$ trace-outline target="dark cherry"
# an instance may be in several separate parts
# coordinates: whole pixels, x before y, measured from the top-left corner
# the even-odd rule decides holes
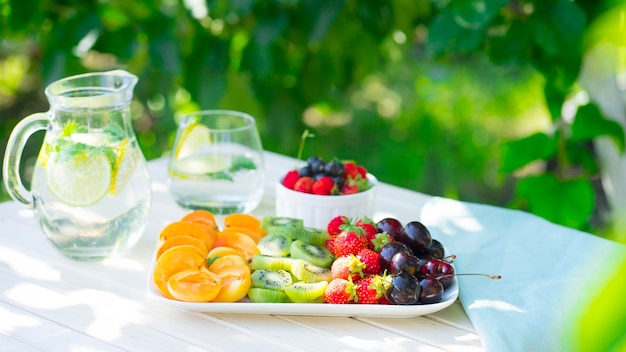
[[[392,257],[399,252],[404,252],[408,254],[413,255],[411,251],[407,246],[400,242],[390,242],[382,247],[379,253],[379,263],[381,270],[389,270]]]
[[[443,259],[445,256],[445,250],[443,244],[439,241],[435,239],[432,239],[431,244],[428,248],[428,253],[431,259]]]
[[[438,279],[434,277],[429,275],[424,275],[419,282],[421,289],[419,297],[419,302],[422,304],[430,304],[437,303],[441,301],[444,290],[442,283]]]
[[[404,243],[413,251],[415,255],[427,254],[432,242],[432,237],[428,229],[421,222],[417,221],[411,221],[405,225],[397,240]]]
[[[418,258],[405,252],[397,252],[391,259],[389,269],[389,274],[397,274],[401,272],[405,272],[414,275],[419,274],[420,263]]]
[[[376,225],[378,232],[385,232],[392,236],[396,241],[403,231],[403,227],[402,223],[398,220],[394,218],[385,218],[380,220]]]
[[[418,280],[415,276],[405,272],[401,272],[392,276],[392,283],[387,295],[389,300],[396,305],[414,305],[419,303],[421,293],[422,289]]]
[[[442,284],[444,288],[448,288],[452,284],[453,280],[454,268],[447,262],[441,259],[432,259],[425,262],[420,268],[420,273],[423,275],[429,275],[436,278],[439,278],[439,280]]]

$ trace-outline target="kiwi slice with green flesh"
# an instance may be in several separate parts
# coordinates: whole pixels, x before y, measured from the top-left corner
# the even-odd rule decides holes
[[[259,270],[255,270],[251,275],[252,287],[278,290],[282,290],[286,287],[291,285],[293,282],[291,274],[285,270],[268,270],[263,269]]]
[[[303,220],[295,218],[288,217],[272,216],[265,216],[261,221],[261,228],[267,233],[273,233],[279,231],[285,227],[290,226],[303,227]]]
[[[300,240],[296,240],[291,243],[290,250],[291,258],[298,259],[302,259],[310,263],[323,268],[329,268],[332,263],[333,259],[333,255],[327,248],[306,243]]]
[[[293,240],[284,233],[276,232],[274,233],[270,233],[260,239],[257,244],[257,248],[262,255],[285,257],[290,254],[290,246]]]
[[[253,287],[248,290],[248,296],[251,302],[258,303],[286,303],[290,302],[289,297],[283,291],[271,289],[263,288]]]
[[[284,291],[291,300],[296,303],[312,303],[323,302],[323,295],[328,284],[328,281],[322,281],[318,282],[311,283],[301,282],[296,282],[291,285],[284,288]]]
[[[320,267],[301,259],[292,259],[292,265],[290,271],[295,278],[300,281],[305,282],[310,282],[329,281],[333,278],[330,269]]]
[[[322,229],[310,228],[291,226],[286,226],[279,230],[284,232],[293,239],[302,241],[311,244],[318,246],[325,246],[326,242],[330,236],[327,231]]]
[[[286,257],[278,257],[256,254],[251,258],[250,265],[251,270],[282,270],[291,271],[292,266],[292,262],[294,259]]]

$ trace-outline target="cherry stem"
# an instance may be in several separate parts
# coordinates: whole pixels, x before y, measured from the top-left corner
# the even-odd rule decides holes
[[[439,280],[443,278],[448,278],[454,276],[482,276],[487,277],[493,280],[499,280],[503,277],[500,275],[491,275],[480,273],[462,273],[460,274],[449,274],[436,277]]]
[[[449,255],[443,258],[442,260],[446,262],[451,263],[456,259],[456,255],[454,254],[450,254],[452,255]]]

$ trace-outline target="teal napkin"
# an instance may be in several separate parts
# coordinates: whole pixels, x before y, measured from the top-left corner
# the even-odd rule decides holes
[[[572,320],[616,269],[618,264],[624,259],[625,246],[593,235],[556,225],[536,216],[524,212],[439,198],[434,198],[426,204],[422,211],[421,220],[429,229],[432,235],[444,244],[447,254],[456,254],[455,265],[457,273],[481,273],[502,275],[502,279],[497,281],[478,276],[459,276],[460,300],[481,339],[486,351],[565,351],[571,335]]]

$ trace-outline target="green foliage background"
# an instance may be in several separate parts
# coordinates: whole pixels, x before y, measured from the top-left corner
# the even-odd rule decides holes
[[[577,81],[583,53],[600,39],[624,46],[624,28],[617,24],[615,37],[598,38],[592,27],[602,17],[625,9],[620,1],[518,0],[199,0],[122,0],[0,0],[0,136],[2,151],[12,127],[27,114],[48,109],[42,89],[52,81],[77,73],[124,68],[140,77],[133,106],[135,130],[147,159],[159,158],[169,152],[178,116],[192,110],[221,108],[245,111],[257,117],[265,149],[296,157],[301,132],[308,127],[317,137],[308,141],[304,154],[357,160],[383,181],[429,194],[529,210],[554,222],[619,239],[624,237],[607,222],[609,210],[598,177],[600,170],[591,143],[598,136],[611,136],[620,152],[625,147],[622,127],[608,119],[591,103],[580,109],[572,123],[561,117],[563,103],[580,88]],[[25,153],[31,164],[38,147],[36,139]]]

